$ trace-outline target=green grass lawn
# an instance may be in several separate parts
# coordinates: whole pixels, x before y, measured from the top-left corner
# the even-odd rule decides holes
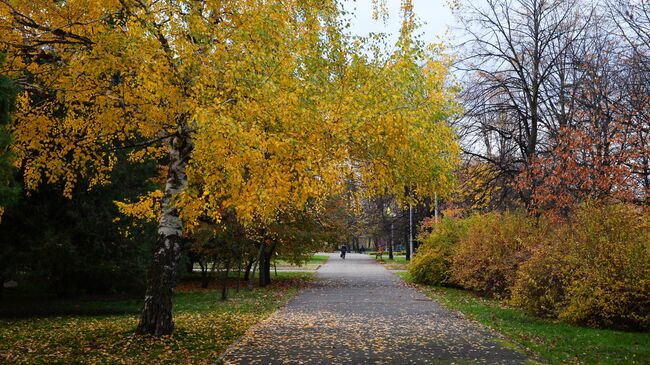
[[[328,255],[313,255],[309,261],[309,263],[313,263],[322,264],[326,263],[328,261],[329,257]]]
[[[278,268],[289,267],[308,269],[316,270],[319,266],[326,263],[329,258],[329,255],[313,255],[310,259],[301,265],[295,265],[287,261],[283,260],[276,260],[276,264]]]
[[[514,341],[532,350],[547,362],[554,364],[576,363],[589,364],[650,364],[650,333],[639,333],[587,328],[575,326],[569,324],[536,318],[519,309],[507,307],[497,301],[484,299],[462,290],[449,288],[433,287],[417,285],[422,291],[448,308],[462,312],[468,317],[492,328],[505,335]],[[406,282],[410,279],[408,273],[398,273]]]
[[[69,364],[76,363],[125,364],[176,363],[209,364],[215,361],[225,348],[241,336],[250,326],[267,317],[294,295],[300,285],[311,279],[312,273],[282,273],[271,287],[249,291],[243,288],[238,294],[232,290],[228,301],[220,301],[220,290],[216,287],[204,290],[179,286],[180,293],[174,297],[175,333],[171,336],[156,337],[133,335],[142,302],[136,299],[77,301],[47,300],[41,304],[41,316],[48,308],[57,315],[25,319],[0,319],[0,364]],[[0,300],[0,308],[6,305],[17,305],[16,299],[7,304]],[[68,310],[71,314],[64,314]]]
[[[389,259],[388,253],[385,252],[381,259],[380,258],[376,258],[377,261],[385,265],[386,268],[390,270],[406,270],[409,261],[407,261],[405,256],[394,256],[394,259],[392,260]]]
[[[280,269],[285,268],[297,268],[309,270],[315,270],[321,265],[327,262],[330,256],[326,255],[312,255],[310,259],[300,265],[296,265],[288,261],[279,259],[275,261],[276,267]],[[231,269],[229,276],[230,278],[237,277],[236,267]],[[193,267],[195,271],[200,270],[200,265],[196,262]]]

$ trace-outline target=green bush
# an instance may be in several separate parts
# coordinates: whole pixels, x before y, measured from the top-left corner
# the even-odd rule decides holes
[[[626,329],[649,329],[650,324],[650,218],[647,213],[636,207],[620,204],[587,203],[578,211],[572,224],[557,229],[556,239],[540,246],[529,262],[522,266],[513,290],[513,303],[524,307],[534,313],[552,315],[568,322],[596,327],[610,327]]]
[[[435,225],[431,231],[427,231],[419,235],[418,239],[420,246],[416,254],[408,265],[408,269],[411,276],[416,282],[433,285],[449,284],[450,275],[450,266],[454,248],[458,243],[466,234],[466,222],[456,219],[445,218],[440,225]]]
[[[539,232],[534,221],[523,212],[506,212],[504,213],[491,213],[473,216],[468,222],[467,233],[455,248],[451,264],[452,281],[456,284],[487,296],[502,298],[509,298],[511,286],[513,285],[518,267],[530,257],[530,249],[537,238]]]

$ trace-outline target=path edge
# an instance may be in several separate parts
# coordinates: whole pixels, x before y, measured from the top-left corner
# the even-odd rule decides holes
[[[298,289],[293,297],[280,307],[277,308],[273,313],[263,320],[258,322],[249,328],[235,341],[228,346],[215,361],[210,364],[213,365],[222,365],[227,364],[226,359],[227,355],[239,347],[236,347],[241,344],[246,337],[258,329],[258,327],[262,327],[265,323],[270,321],[273,317],[287,306],[303,291],[308,289],[307,287]],[[317,280],[317,273],[318,269],[314,271],[314,279]],[[324,265],[320,265],[319,268]]]
[[[446,306],[436,299],[429,296],[419,287],[425,284],[409,283],[400,276],[390,270],[386,270],[397,277],[402,281],[402,284],[415,290],[446,310],[454,314],[458,318],[467,321],[489,333],[498,341],[492,341],[500,346],[509,347],[512,350],[524,354],[529,357],[527,364],[538,364],[543,365],[548,363],[536,352],[512,338],[502,333],[496,329],[468,316],[459,310]],[[508,344],[506,345],[499,342],[504,341]]]

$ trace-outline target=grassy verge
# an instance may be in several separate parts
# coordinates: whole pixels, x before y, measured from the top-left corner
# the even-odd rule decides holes
[[[385,253],[382,258],[376,258],[377,261],[384,265],[387,269],[392,270],[406,270],[408,263],[405,256],[394,256],[393,260],[389,259],[387,253]]]
[[[175,363],[209,364],[215,361],[224,349],[241,336],[250,326],[267,317],[294,295],[301,284],[312,275],[308,273],[293,273],[279,276],[271,287],[250,291],[244,289],[238,293],[232,293],[228,301],[220,301],[220,292],[218,288],[177,293],[174,299],[175,335],[161,337],[135,336],[133,332],[137,324],[141,301],[135,300],[91,301],[59,301],[45,304],[54,306],[54,312],[61,313],[66,307],[76,313],[83,307],[85,316],[73,315],[26,319],[0,319],[0,363],[19,364],[69,364],[74,363],[129,364]],[[107,307],[113,315],[104,314]]]
[[[296,265],[288,261],[279,259],[274,261],[278,268],[283,267],[301,268],[306,269],[311,269],[315,270],[321,265],[327,262],[330,256],[326,255],[313,255],[310,259],[300,265]],[[236,268],[233,268],[230,273],[229,277],[236,277],[237,275]],[[199,264],[195,263],[193,267],[195,271],[199,271],[201,268]],[[209,263],[208,265],[210,266],[213,264]]]
[[[316,263],[323,264],[327,262],[330,256],[326,255],[313,255],[309,262],[312,263]]]
[[[508,307],[496,301],[483,299],[463,290],[449,288],[433,287],[417,285],[423,292],[446,307],[463,313],[468,317],[492,328],[540,355],[546,361],[553,364],[575,363],[592,364],[650,364],[650,334],[586,328],[553,321],[540,319],[527,314],[522,310]],[[398,274],[409,283],[410,278],[408,273]]]
[[[324,264],[328,261],[329,257],[328,255],[313,255],[309,260],[301,265],[295,265],[291,263],[284,260],[277,260],[276,263],[278,269],[286,269],[284,268],[293,269],[298,268],[302,269],[311,270],[316,270],[320,265]]]

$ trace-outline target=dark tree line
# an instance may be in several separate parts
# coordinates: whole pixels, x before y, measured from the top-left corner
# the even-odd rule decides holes
[[[155,236],[155,228],[152,224],[136,222],[124,217],[116,221],[119,213],[114,201],[132,197],[139,192],[145,192],[153,186],[143,183],[155,170],[154,164],[140,168],[129,166],[117,166],[112,178],[122,184],[96,187],[89,191],[85,189],[87,183],[81,184],[76,192],[78,199],[70,200],[57,193],[57,186],[45,187],[35,192],[18,194],[14,202],[6,207],[0,225],[0,277],[17,282],[20,290],[32,288],[42,294],[55,294],[61,297],[72,297],[85,294],[138,293],[143,290],[146,278],[146,268],[150,261],[150,247],[146,238]]]
[[[348,222],[349,214],[343,200],[334,198],[317,205],[310,205],[301,211],[289,210],[279,214],[273,222],[260,222],[243,226],[232,211],[226,212],[219,222],[211,221],[206,216],[201,224],[189,233],[187,249],[189,256],[188,269],[193,272],[195,264],[199,266],[201,274],[201,283],[204,288],[208,287],[210,276],[217,272],[221,274],[222,298],[226,300],[229,273],[236,273],[237,290],[244,280],[251,289],[256,275],[259,287],[264,287],[272,283],[272,270],[277,261],[281,260],[295,264],[301,264],[308,260],[315,251],[333,249],[345,241],[348,236],[349,228]]]

